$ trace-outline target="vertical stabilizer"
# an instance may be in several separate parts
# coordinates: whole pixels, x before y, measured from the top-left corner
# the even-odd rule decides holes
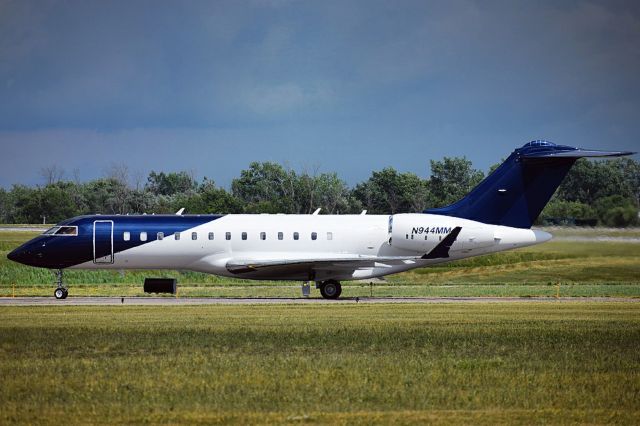
[[[630,152],[587,150],[568,146],[558,145],[542,140],[529,142],[515,151],[491,174],[480,183],[465,197],[452,205],[440,208],[427,209],[423,213],[436,214],[464,218],[484,223],[521,228],[530,228],[577,159],[584,157],[613,157],[634,154]]]

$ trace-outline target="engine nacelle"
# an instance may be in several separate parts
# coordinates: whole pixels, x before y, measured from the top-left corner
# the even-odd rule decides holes
[[[419,253],[427,253],[440,243],[457,225],[462,228],[458,237],[452,246],[450,251],[467,250],[488,247],[495,244],[494,235],[494,227],[467,220],[438,215],[422,214],[397,214],[390,217],[389,227],[390,233],[390,244],[394,247]]]
[[[414,251],[420,253],[426,253],[433,249],[442,239],[454,229],[454,223],[450,217],[422,214],[410,214],[396,214],[390,217],[390,223],[391,245],[401,249]]]

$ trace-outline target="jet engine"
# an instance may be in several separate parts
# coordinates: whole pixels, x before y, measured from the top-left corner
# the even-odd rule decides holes
[[[420,214],[397,214],[389,217],[389,225],[390,243],[393,247],[425,254],[433,249],[443,238],[453,230],[455,220],[444,216],[440,217],[432,215]]]
[[[397,214],[389,217],[389,243],[394,247],[419,253],[427,253],[440,243],[456,226],[461,226],[461,231],[451,248],[452,251],[477,249],[491,246],[495,244],[493,226],[466,220],[437,215],[421,214]]]

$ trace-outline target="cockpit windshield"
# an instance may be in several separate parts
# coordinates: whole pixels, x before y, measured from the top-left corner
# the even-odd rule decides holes
[[[57,226],[49,229],[43,233],[43,235],[70,236],[78,236],[78,226]]]

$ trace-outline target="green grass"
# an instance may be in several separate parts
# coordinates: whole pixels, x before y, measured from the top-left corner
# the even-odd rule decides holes
[[[3,228],[39,228],[43,230],[45,230],[54,226],[56,224],[0,224],[0,229]]]
[[[609,237],[618,238],[622,237],[627,238],[640,238],[640,228],[636,227],[624,228],[615,228],[597,227],[593,228],[585,227],[542,227],[541,229],[551,233],[556,237]]]
[[[559,284],[561,296],[613,296],[640,297],[640,244],[620,241],[567,241],[559,240],[528,248],[468,259],[386,277],[387,283],[378,283],[371,287],[366,283],[345,282],[343,294],[348,297],[383,296],[556,296]],[[70,286],[72,295],[143,296],[142,283],[145,277],[174,277],[178,279],[180,296],[255,297],[299,297],[301,292],[298,282],[264,282],[225,278],[206,274],[184,271],[65,271],[65,282]],[[38,233],[28,232],[0,232],[0,296],[49,296],[53,289],[53,274],[47,270],[19,265],[6,259],[7,252]],[[600,234],[618,233],[622,230],[599,230]],[[563,228],[564,232],[586,232]],[[316,291],[313,296],[320,297]]]
[[[91,423],[238,423],[419,424],[427,422],[480,424],[615,423],[637,424],[640,420],[640,303],[574,303],[422,305],[222,306],[158,307],[0,307],[0,423],[86,424]]]

